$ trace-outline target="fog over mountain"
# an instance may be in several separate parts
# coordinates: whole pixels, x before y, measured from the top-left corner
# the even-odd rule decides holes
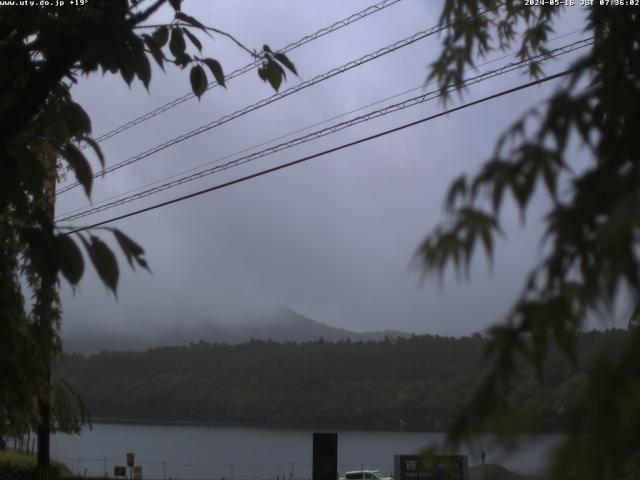
[[[314,341],[321,338],[332,342],[349,339],[353,341],[379,341],[387,337],[408,337],[412,333],[390,330],[366,332],[356,332],[340,328],[333,327],[306,317],[284,306],[268,309],[260,313],[250,313],[240,316],[189,321],[182,319],[164,323],[151,329],[145,327],[140,323],[131,323],[129,327],[100,327],[90,323],[83,326],[77,325],[63,331],[64,349],[66,353],[92,354],[105,350],[142,350],[158,346],[170,346],[187,344],[201,341],[232,344],[245,342],[252,339],[271,340],[278,342],[299,342]]]
[[[303,164],[112,223],[144,247],[152,273],[130,270],[122,256],[117,300],[108,292],[91,267],[75,290],[63,283],[61,297],[67,351],[81,349],[77,338],[97,334],[81,348],[90,351],[109,345],[128,347],[209,339],[229,342],[265,334],[260,327],[235,327],[239,323],[272,317],[265,306],[283,304],[316,320],[354,332],[393,329],[446,336],[466,336],[502,321],[527,280],[527,273],[542,257],[543,218],[551,205],[543,189],[536,189],[525,222],[511,198],[501,211],[500,225],[505,234],[496,240],[494,263],[489,267],[481,250],[470,264],[470,282],[461,281],[448,269],[440,284],[424,277],[415,253],[423,240],[443,219],[442,205],[450,182],[464,172],[472,173],[493,154],[496,138],[523,113],[538,104],[555,88],[553,83],[508,96],[318,158]],[[81,189],[71,190],[55,200],[58,217],[156,184],[278,143],[433,90],[425,84],[430,65],[441,51],[441,38],[435,35],[323,81],[168,148],[160,149],[151,157],[95,179],[90,203]],[[254,49],[266,44],[279,48],[370,6],[371,0],[300,2],[276,0],[238,5],[234,2],[187,2],[187,10],[206,24],[221,26]],[[281,89],[293,87],[440,23],[438,1],[405,1],[289,52],[300,76],[289,76]],[[273,96],[273,89],[253,72],[230,81],[228,89],[217,88],[102,143],[107,167]],[[79,225],[99,222],[354,141],[442,111],[442,104],[433,101],[336,132],[281,152],[84,217]],[[155,70],[149,95],[137,84],[129,90],[118,75],[93,76],[73,86],[74,97],[90,114],[96,136],[184,95],[189,89],[188,79],[180,69]],[[207,40],[207,50],[230,72],[254,60],[229,39]],[[520,84],[523,80],[520,70],[467,88],[464,99],[452,98],[452,107]],[[568,8],[554,35],[552,49],[580,39],[585,9]],[[545,72],[563,71],[574,57],[570,55],[546,63]],[[570,163],[585,166],[584,153],[573,149]],[[605,320],[607,327],[625,325],[628,315]],[[169,4],[159,10],[159,18],[174,18]],[[271,331],[271,338],[301,338],[295,335]],[[498,53],[487,61],[512,62]],[[71,173],[61,187],[77,180]],[[478,73],[499,66],[479,67]]]

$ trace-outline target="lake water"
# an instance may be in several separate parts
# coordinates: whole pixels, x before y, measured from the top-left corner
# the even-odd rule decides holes
[[[52,435],[51,455],[65,463],[77,473],[102,476],[106,472],[112,477],[114,465],[126,465],[126,452],[134,452],[136,464],[142,466],[144,479],[222,479],[229,480],[262,479],[297,480],[311,477],[312,449],[312,430],[306,430],[211,426],[163,425],[94,424],[93,429],[84,431],[81,435]],[[444,434],[428,433],[373,431],[338,431],[338,453],[339,473],[365,468],[389,472],[393,471],[393,454],[416,454],[424,446],[443,440]],[[539,435],[525,437],[522,449],[508,455],[489,447],[487,438],[484,446],[487,463],[499,463],[512,470],[523,472],[539,471],[544,465],[550,449],[562,438],[557,435]],[[480,446],[472,451],[464,450],[459,453],[469,454],[469,465],[480,464]]]

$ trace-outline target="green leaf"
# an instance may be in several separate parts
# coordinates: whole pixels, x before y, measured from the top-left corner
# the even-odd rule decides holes
[[[178,12],[174,15],[176,19],[181,20],[195,27],[199,28],[208,33],[206,28],[203,24],[193,17],[182,12]]]
[[[68,144],[63,153],[64,158],[65,158],[74,172],[78,181],[83,187],[87,196],[90,197],[92,187],[93,177],[92,171],[89,163],[83,153],[73,144]]]
[[[258,68],[258,74],[261,79],[266,82],[267,80],[267,74],[265,66],[264,65]]]
[[[176,57],[175,58],[175,62],[179,67],[183,69],[192,61],[192,57],[189,54],[183,53]]]
[[[294,65],[288,58],[285,54],[281,53],[276,53],[273,55],[276,60],[281,63],[296,75],[298,75],[297,71]]]
[[[467,180],[466,175],[461,175],[455,180],[451,183],[445,202],[445,210],[452,211],[455,207],[456,203],[459,197],[464,202],[466,198],[467,194]]]
[[[184,33],[189,39],[194,46],[200,51],[202,51],[202,45],[201,43],[195,35],[191,33],[188,29],[184,28],[185,29],[182,29]]]
[[[493,241],[489,227],[480,229],[481,240],[483,244],[488,258],[491,263],[493,256]]]
[[[149,271],[150,271],[146,261],[144,258],[144,249],[138,244],[118,229],[111,229],[122,250],[126,257],[128,262],[132,268],[135,268],[135,263]]]
[[[63,112],[66,122],[71,134],[78,137],[91,132],[91,119],[84,109],[76,102],[70,101],[63,110]]]
[[[158,47],[163,47],[167,42],[169,38],[169,29],[165,26],[160,26],[152,35],[152,40],[156,43]]]
[[[557,174],[553,167],[551,163],[547,161],[542,161],[541,166],[542,178],[549,194],[554,200],[557,199]]]
[[[55,236],[54,241],[55,248],[60,270],[65,277],[72,285],[76,285],[81,278],[84,272],[84,261],[81,253],[75,241],[69,235],[61,234]]]
[[[118,67],[120,71],[122,77],[129,86],[133,80],[135,74],[135,70],[130,62],[130,58],[127,54],[127,57],[120,57]]]
[[[116,294],[116,292],[119,276],[119,270],[116,258],[111,250],[102,240],[97,237],[92,235],[90,244],[85,238],[81,236],[82,241],[93,264],[99,276],[104,284]]]
[[[269,60],[266,65],[266,71],[267,79],[273,88],[277,92],[282,82],[282,80],[285,75],[284,71],[280,65],[273,60]]]
[[[225,81],[225,77],[223,72],[222,67],[218,61],[210,58],[206,58],[202,60],[208,67],[211,71],[216,81],[222,86],[226,88]]]
[[[502,203],[503,195],[505,187],[505,181],[502,179],[497,179],[493,186],[492,197],[492,207],[495,212],[499,211]]]
[[[105,164],[105,160],[104,155],[100,147],[97,142],[90,137],[88,136],[84,136],[80,139],[88,144],[88,145],[92,147],[98,158],[102,167],[104,168]]]
[[[169,48],[171,52],[174,56],[177,59],[184,55],[186,47],[185,41],[182,32],[180,28],[173,28],[171,31],[171,38],[169,42]]]
[[[164,72],[164,66],[163,62],[164,60],[164,56],[160,47],[153,38],[147,35],[143,35],[145,42],[156,62],[161,68]]]
[[[511,185],[511,190],[520,210],[521,220],[524,222],[526,208],[533,191],[535,178],[530,175],[522,175],[515,178]]]
[[[144,51],[144,41],[138,40],[132,48],[133,63],[136,74],[147,90],[151,79],[151,69],[149,61]]]
[[[190,75],[190,81],[193,92],[199,99],[206,90],[207,88],[207,79],[206,74],[204,70],[200,65],[196,65],[191,68]]]

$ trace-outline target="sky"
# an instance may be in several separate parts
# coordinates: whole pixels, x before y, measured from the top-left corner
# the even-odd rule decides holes
[[[460,281],[449,271],[440,282],[424,277],[414,258],[424,237],[444,220],[443,199],[450,181],[462,172],[475,172],[491,153],[497,136],[526,110],[539,104],[558,85],[557,81],[538,86],[252,180],[113,223],[143,246],[153,273],[131,270],[120,255],[121,274],[117,299],[101,284],[91,267],[75,292],[63,285],[63,330],[88,325],[124,329],[133,324],[151,329],[160,324],[254,316],[281,304],[325,324],[357,331],[390,329],[441,335],[465,335],[485,330],[504,315],[516,298],[528,269],[541,258],[541,224],[548,202],[542,193],[536,194],[524,227],[510,199],[501,216],[506,236],[498,242],[492,268],[482,254],[475,255],[470,282]],[[416,87],[417,91],[402,98],[430,91],[434,85],[425,85],[430,63],[437,57],[442,37],[435,35],[273,103],[95,180],[93,203],[207,163]],[[374,4],[372,0],[199,2],[186,0],[182,9],[207,24],[231,33],[250,48],[260,49],[265,43],[275,50]],[[441,1],[403,0],[397,4],[288,53],[300,76],[288,75],[283,90],[437,24]],[[226,89],[216,88],[101,143],[108,166],[274,94],[254,70],[230,81]],[[71,94],[90,113],[96,136],[189,92],[188,70],[167,68],[166,74],[154,67],[149,93],[137,80],[129,88],[120,76],[95,74],[80,80]],[[74,225],[90,224],[262,170],[436,113],[445,108],[436,100],[386,116],[119,207],[74,221]],[[250,56],[223,36],[200,36],[207,56],[220,60],[226,73],[252,62]],[[523,72],[516,72],[471,86],[452,107],[528,81]],[[572,33],[551,43],[554,48],[581,39],[582,7],[569,7],[551,37]],[[89,204],[80,187],[58,196],[57,216]],[[573,56],[568,55],[547,65],[546,73],[558,72]],[[306,133],[378,107],[371,107],[302,132]],[[153,23],[169,20],[171,11],[161,10]],[[503,59],[478,70],[494,68],[511,59]],[[584,152],[574,151],[577,164]],[[75,181],[71,173],[63,184]]]

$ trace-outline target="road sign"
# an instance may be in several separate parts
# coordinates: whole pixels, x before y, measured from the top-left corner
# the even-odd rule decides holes
[[[126,477],[127,475],[125,466],[114,466],[114,477]]]
[[[422,457],[415,455],[394,455],[394,480],[438,480],[442,479],[461,480],[468,480],[469,476],[468,471],[468,457],[465,455],[435,455]]]

